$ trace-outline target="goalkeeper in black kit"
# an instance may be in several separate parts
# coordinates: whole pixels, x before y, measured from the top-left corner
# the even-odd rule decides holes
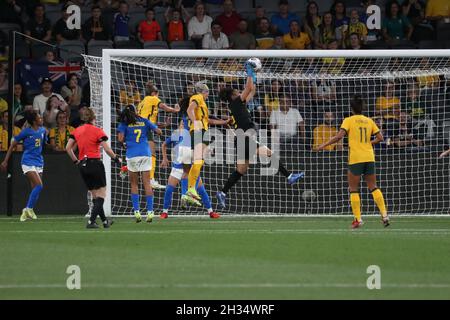
[[[275,154],[266,146],[259,143],[256,139],[256,126],[251,117],[250,113],[247,108],[247,103],[252,100],[256,92],[256,71],[261,68],[261,63],[259,59],[255,58],[251,58],[245,64],[245,69],[247,76],[245,88],[241,93],[236,89],[229,87],[222,89],[219,94],[221,101],[228,101],[228,105],[233,121],[231,126],[235,129],[241,129],[244,131],[243,144],[244,150],[238,150],[238,161],[236,169],[229,177],[222,189],[216,195],[219,203],[222,208],[226,208],[226,198],[227,194],[246,172],[249,167],[249,159],[253,158],[255,152],[260,155],[273,158],[278,157],[278,172],[287,178],[287,182],[292,185],[304,177],[304,172],[296,173],[290,173],[284,166],[279,157]],[[243,153],[244,159],[239,156]],[[240,145],[236,143],[236,149]]]

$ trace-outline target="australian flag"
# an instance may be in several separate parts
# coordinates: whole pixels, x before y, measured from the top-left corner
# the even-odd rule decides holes
[[[53,92],[59,92],[62,86],[66,85],[68,77],[71,73],[76,73],[80,78],[81,74],[81,68],[80,63],[57,61],[39,61],[28,59],[21,59],[16,66],[16,81],[20,82],[26,91],[40,91],[40,83],[43,78],[48,77],[53,81]]]

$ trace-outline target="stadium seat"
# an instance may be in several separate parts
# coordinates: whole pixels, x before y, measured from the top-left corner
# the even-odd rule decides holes
[[[437,40],[440,41],[448,41],[450,38],[450,23],[445,23],[447,24],[443,24],[436,29]]]
[[[365,45],[365,49],[373,50],[380,49],[387,49],[390,47],[383,41],[371,41],[373,42],[369,42]]]
[[[51,12],[46,10],[45,15],[50,21],[52,25],[53,27],[57,21],[62,17],[61,9],[60,8],[54,9],[56,8],[52,8],[56,6],[52,6]]]
[[[81,25],[83,25],[91,16],[91,10],[92,9],[83,7],[81,10]],[[102,15],[103,17],[103,12]]]
[[[174,41],[170,43],[171,50],[172,49],[195,49],[195,46],[193,42],[191,41]]]
[[[421,49],[437,49],[441,48],[442,44],[440,42],[432,40],[423,40],[425,41],[420,41],[418,44],[418,48]]]
[[[59,47],[60,47],[60,58],[64,60],[73,61],[78,61],[82,60],[81,54],[85,54],[85,46],[83,42],[78,40],[66,40],[62,41]]]
[[[241,13],[240,14],[245,11],[254,11],[253,6],[253,0],[241,0],[237,1],[234,1],[234,6],[237,12]]]
[[[139,24],[141,21],[146,19],[145,14],[145,9],[143,8],[134,8],[132,12],[131,7],[130,10],[129,15],[130,17],[129,26],[133,35],[137,33],[137,28]]]
[[[21,32],[21,28],[20,25],[11,23],[0,23],[0,28],[6,36],[9,42],[10,31],[16,31]]]
[[[113,47],[112,41],[106,40],[90,40],[87,46],[87,52],[89,55],[96,56],[102,56],[102,50],[105,49],[112,49]]]
[[[24,41],[19,41],[21,42],[17,42],[15,48],[15,57],[16,59],[25,58],[29,58],[30,56],[30,46]]]
[[[149,41],[144,43],[144,49],[169,49],[167,42],[163,41]]]
[[[138,49],[142,48],[141,44],[135,41],[119,41],[115,43],[115,48],[120,49]]]
[[[442,46],[441,44],[441,48],[450,49],[450,40],[448,40],[444,42]]]
[[[268,0],[256,0],[255,2],[255,6],[261,6],[265,8],[267,13],[269,12],[267,11],[277,11],[278,9],[278,1]],[[270,18],[269,14],[268,17]]]
[[[53,48],[50,46],[43,43],[32,43],[31,48],[31,55],[33,59],[39,59],[43,57],[48,50],[52,50]]]
[[[407,40],[397,40],[389,45],[393,49],[416,49],[417,47],[415,43],[411,41]]]

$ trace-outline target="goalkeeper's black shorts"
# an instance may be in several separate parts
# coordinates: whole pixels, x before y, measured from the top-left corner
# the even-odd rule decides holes
[[[106,187],[106,177],[104,165],[100,159],[86,159],[82,161],[78,166],[83,180],[89,191],[96,190],[101,188]]]

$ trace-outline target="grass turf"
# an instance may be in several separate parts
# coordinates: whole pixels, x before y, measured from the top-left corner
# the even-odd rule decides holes
[[[0,299],[237,299],[450,299],[450,219],[433,217],[394,217],[390,227],[384,230],[378,218],[368,217],[362,229],[350,230],[351,218],[223,218],[216,220],[193,218],[172,218],[162,221],[157,219],[151,224],[137,224],[131,219],[117,219],[110,230],[85,230],[83,218],[50,217],[21,223],[16,219],[0,218]],[[81,269],[81,290],[67,290],[66,285],[68,265],[78,265]],[[369,276],[366,272],[368,265],[378,265],[381,269],[381,290],[368,290],[365,284]]]

